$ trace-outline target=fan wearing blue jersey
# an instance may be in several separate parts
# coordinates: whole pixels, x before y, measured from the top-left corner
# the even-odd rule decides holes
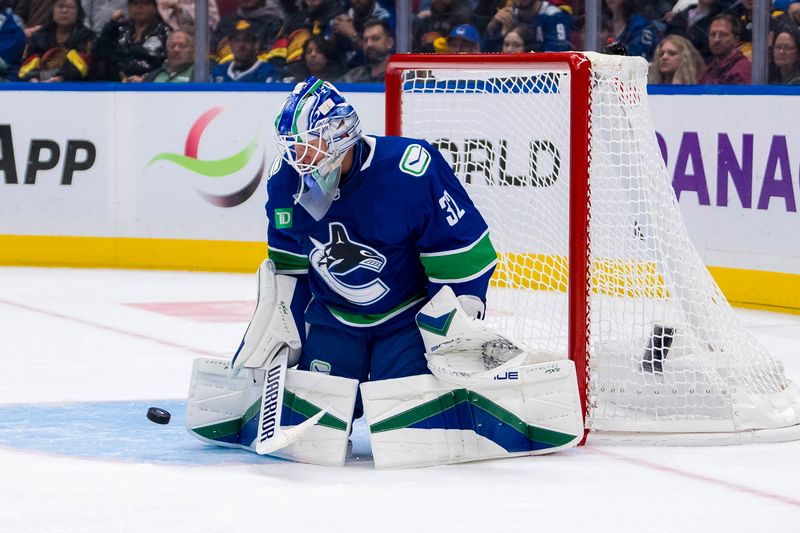
[[[528,25],[534,36],[533,51],[542,52],[550,52],[567,51],[572,49],[570,38],[571,19],[568,13],[544,0],[514,0],[511,4],[499,9],[488,24],[486,29],[484,51],[501,51],[503,38],[514,26],[520,24]]]
[[[275,162],[268,183],[268,250],[277,272],[295,277],[298,285],[292,307],[301,331],[307,331],[298,368],[356,379],[360,382],[428,374],[424,346],[414,318],[418,310],[446,284],[452,288],[465,310],[474,317],[483,315],[486,290],[497,260],[485,221],[440,153],[425,140],[362,135],[358,114],[332,84],[312,77],[297,85],[284,104],[274,124],[282,157]]]

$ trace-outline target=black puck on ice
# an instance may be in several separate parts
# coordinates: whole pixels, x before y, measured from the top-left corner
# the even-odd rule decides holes
[[[170,420],[171,416],[169,412],[163,409],[156,407],[150,407],[147,412],[147,418],[151,421],[158,424],[168,424]]]

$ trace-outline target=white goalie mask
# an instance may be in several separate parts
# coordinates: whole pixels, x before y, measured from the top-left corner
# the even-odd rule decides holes
[[[283,159],[290,164],[299,175],[298,191],[295,195],[295,202],[303,206],[315,220],[320,220],[326,214],[337,194],[343,160],[348,150],[360,139],[361,131],[359,118],[354,109],[341,95],[332,84],[312,76],[297,85],[285,102],[275,121],[276,140]]]

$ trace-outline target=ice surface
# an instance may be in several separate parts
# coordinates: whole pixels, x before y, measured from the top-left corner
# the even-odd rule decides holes
[[[0,532],[164,532],[291,531],[403,532],[536,531],[647,532],[788,532],[800,530],[800,442],[708,448],[602,447],[592,445],[552,455],[412,470],[374,471],[366,428],[362,422],[354,430],[354,454],[344,468],[315,467],[205,446],[183,430],[185,397],[193,357],[200,355],[230,356],[246,327],[247,301],[254,305],[255,279],[253,275],[60,269],[0,268]],[[790,378],[800,378],[800,317],[740,309],[741,321],[784,363]],[[146,421],[145,412],[151,404],[169,409],[174,419],[163,427]]]

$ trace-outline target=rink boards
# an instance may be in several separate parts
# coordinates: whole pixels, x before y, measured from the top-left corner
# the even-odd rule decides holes
[[[263,207],[266,197],[264,182],[276,153],[269,128],[289,86],[222,93],[216,86],[199,85],[188,91],[142,89],[74,91],[67,84],[58,91],[26,90],[8,83],[3,89],[4,112],[0,125],[0,264],[245,271],[254,271],[264,254],[266,227]],[[790,310],[800,308],[800,233],[794,231],[800,187],[799,135],[788,118],[800,116],[800,98],[782,89],[750,87],[727,91],[735,94],[712,94],[692,87],[691,94],[651,94],[651,108],[662,151],[693,241],[728,298],[739,304]],[[366,132],[382,133],[384,120],[383,93],[367,86],[354,86],[344,93],[359,111]]]

